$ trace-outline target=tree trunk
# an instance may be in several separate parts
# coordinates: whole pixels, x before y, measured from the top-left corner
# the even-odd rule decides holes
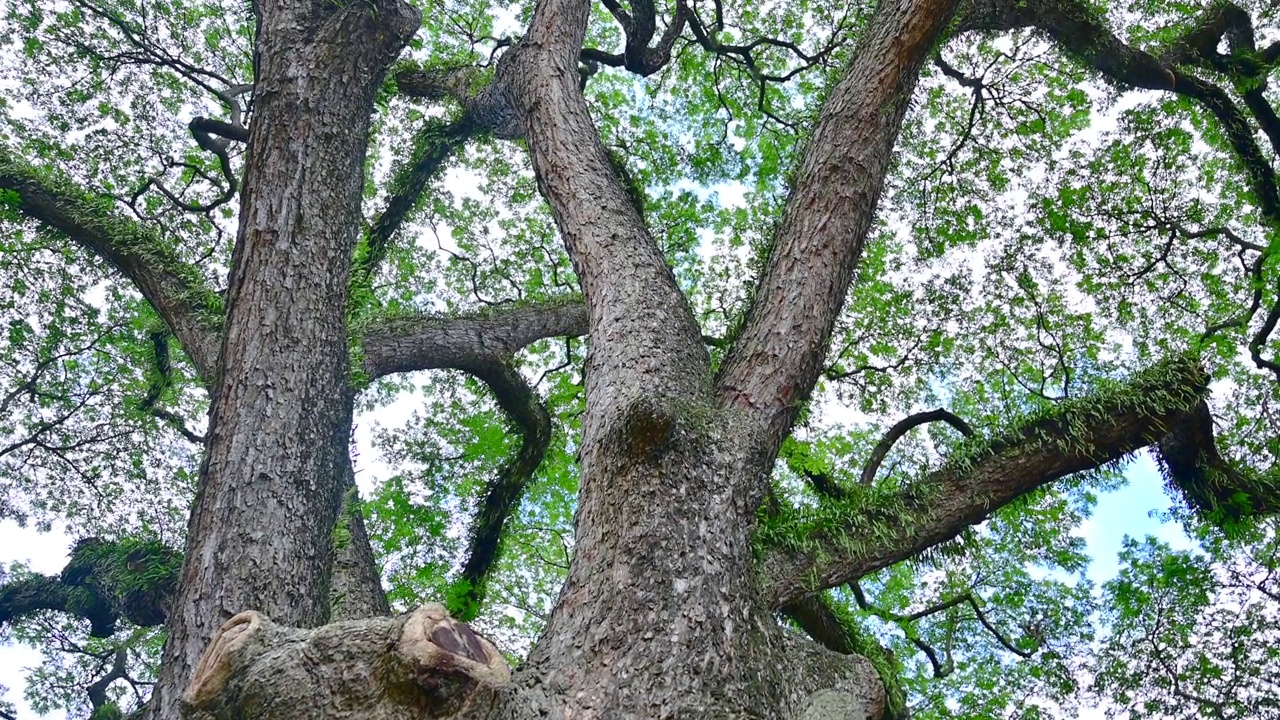
[[[253,612],[238,616],[225,627],[205,657],[188,694],[191,720],[240,717],[251,706],[273,720],[308,717],[377,719],[439,717],[479,720],[554,718],[870,719],[882,717],[886,697],[880,678],[863,657],[838,654],[779,626],[771,610],[758,601],[750,538],[754,509],[736,489],[744,484],[743,468],[755,464],[747,451],[733,443],[724,418],[695,412],[678,417],[650,446],[636,446],[621,438],[600,449],[617,460],[584,499],[578,515],[578,552],[552,618],[531,657],[510,680],[500,656],[486,645],[467,642],[467,626],[443,617],[442,608],[422,608],[412,616],[336,623],[312,631],[282,628]],[[426,630],[416,629],[426,614],[437,618]]]
[[[607,438],[596,450],[595,482],[582,493],[577,518],[578,550],[547,630],[521,673],[535,694],[558,698],[554,706],[567,717],[685,717],[730,718],[801,717],[815,690],[849,693],[842,705],[848,713],[836,717],[879,717],[884,690],[863,659],[826,652],[806,640],[785,637],[770,609],[759,602],[751,545],[757,507],[747,489],[757,482],[759,460],[751,447],[738,444],[733,414],[693,410],[670,418],[668,426],[650,419],[636,420],[633,434]],[[506,717],[532,717],[515,711]],[[816,663],[808,673],[796,670]]]
[[[198,494],[189,525],[186,561],[170,620],[161,673],[151,706],[154,717],[177,718],[177,700],[214,631],[235,614],[254,607],[285,623],[307,627],[328,621],[332,537],[348,475],[352,401],[345,320],[349,269],[359,227],[364,163],[374,96],[389,66],[421,22],[417,11],[396,0],[368,3],[255,2],[258,24],[255,96],[237,242],[233,255],[227,315]]]
[[[809,393],[824,338],[844,296],[918,70],[952,9],[950,0],[886,2],[811,144],[804,181],[813,188],[791,210],[792,226],[811,229],[822,254],[841,249],[822,314],[796,347],[773,358],[785,369],[744,380],[729,372],[732,392],[717,387],[697,322],[651,235],[618,182],[580,90],[577,65],[591,0],[539,0],[525,37],[502,58],[490,96],[518,119],[540,189],[550,205],[587,299],[590,341],[581,450],[575,558],[543,636],[511,684],[491,673],[490,655],[456,639],[470,632],[452,620],[432,621],[423,652],[404,622],[381,620],[345,626],[352,641],[337,658],[330,652],[266,652],[279,644],[332,647],[332,630],[285,632],[252,614],[229,622],[202,663],[189,696],[196,712],[229,718],[249,707],[272,706],[272,719],[319,713],[334,717],[583,718],[877,718],[884,712],[885,689],[866,659],[832,652],[781,629],[761,591],[751,543],[777,447],[791,426],[795,401]],[[277,700],[291,687],[297,657],[307,658],[309,700],[301,705]],[[736,357],[753,362],[778,347],[779,328],[769,326]],[[850,146],[859,160],[858,192],[845,193]],[[354,640],[371,638],[361,650]]]

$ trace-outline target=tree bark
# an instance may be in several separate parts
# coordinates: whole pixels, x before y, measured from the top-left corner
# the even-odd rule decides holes
[[[255,2],[258,23],[256,96],[240,210],[240,227],[233,255],[227,313],[200,487],[189,525],[186,561],[171,616],[160,676],[150,705],[155,718],[177,718],[179,694],[216,629],[240,611],[256,607],[289,624],[313,626],[328,620],[332,537],[349,471],[348,447],[352,406],[345,320],[350,264],[359,230],[363,168],[374,95],[388,67],[420,24],[419,12],[397,0],[364,3]]]
[[[575,555],[558,602],[527,663],[512,677],[494,649],[433,605],[407,616],[315,625],[385,610],[385,598],[358,596],[329,583],[343,545],[333,527],[361,536],[363,527],[338,520],[343,493],[352,484],[347,444],[353,398],[345,316],[372,99],[386,69],[418,24],[416,13],[396,0],[362,4],[256,2],[258,83],[226,318],[217,366],[207,452],[153,710],[158,718],[176,717],[179,688],[195,672],[186,697],[188,717],[532,718],[875,718],[884,713],[885,691],[866,659],[835,653],[778,626],[774,613],[789,608],[816,626],[827,623],[810,595],[948,538],[1001,504],[1064,474],[1099,465],[1149,443],[1204,393],[1200,375],[1177,386],[1177,401],[1154,408],[1127,399],[1088,420],[1087,444],[1059,446],[1078,417],[1002,440],[905,492],[898,502],[862,510],[892,514],[883,537],[851,548],[837,526],[813,533],[809,547],[774,546],[755,555],[757,516],[780,444],[815,384],[827,342],[853,276],[917,76],[954,9],[955,0],[885,0],[867,26],[850,68],[822,110],[742,333],[715,378],[696,321],[655,241],[614,173],[581,93],[578,66],[591,0],[539,0],[525,38],[502,57],[493,83],[475,101],[528,144],[535,173],[583,286],[585,303],[447,321],[418,318],[387,323],[364,333],[361,362],[369,377],[424,367],[461,367],[481,376],[503,369],[511,351],[541,336],[590,332]],[[88,226],[62,224],[129,274],[157,306],[183,298],[172,274],[148,274]],[[0,186],[18,186],[25,211],[59,227],[58,205],[1,162]],[[514,504],[514,481],[492,492],[498,522],[475,543],[482,558],[501,531],[500,515]],[[532,392],[515,397],[528,413],[531,438],[547,435]],[[1137,55],[1112,68],[1159,82]],[[533,446],[511,466],[513,478],[537,463]],[[995,22],[1024,22],[1015,11],[988,8]],[[368,557],[351,557],[351,566],[368,568]]]
[[[779,324],[758,315],[737,371],[727,372],[733,392],[716,393],[699,326],[653,238],[622,189],[594,128],[580,89],[577,65],[591,0],[540,0],[524,39],[502,58],[489,100],[510,103],[530,152],[538,183],[552,210],[583,287],[591,337],[581,451],[576,554],[547,630],[512,683],[486,693],[465,682],[458,703],[440,713],[456,717],[703,717],[722,718],[879,717],[884,707],[884,690],[865,659],[837,654],[781,630],[757,584],[752,549],[755,516],[780,439],[790,430],[795,402],[812,391],[817,360],[848,285],[917,73],[951,11],[950,0],[904,0],[882,4],[868,32],[868,47],[860,51],[815,138],[790,215],[794,228],[780,246],[780,271],[826,287],[815,322],[806,318],[813,310],[789,295],[770,297],[768,305],[786,316]],[[455,668],[428,664],[416,669],[423,686],[436,688]],[[759,364],[764,349],[786,346],[802,325],[798,354],[773,352],[773,363]],[[225,690],[208,693],[194,689],[206,710],[216,710]],[[845,192],[850,155],[857,159],[856,191]],[[266,676],[265,668],[229,671]],[[372,367],[389,367],[386,361],[370,358]]]

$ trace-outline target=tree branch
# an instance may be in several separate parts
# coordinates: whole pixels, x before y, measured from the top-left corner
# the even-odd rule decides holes
[[[60,577],[36,575],[10,581],[0,586],[0,625],[20,619],[35,612],[47,610],[74,614],[90,621],[92,637],[108,637],[114,633],[118,618],[107,602],[85,602],[75,603],[72,598],[72,588],[62,583]]]
[[[800,405],[808,398],[819,376],[827,342],[846,295],[874,216],[894,144],[923,64],[956,5],[950,0],[901,0],[880,5],[856,51],[849,70],[828,99],[800,165],[796,186],[790,197],[766,267],[760,279],[742,333],[722,365],[716,386],[723,402],[746,411],[763,429],[774,453],[790,429]]]
[[[1193,417],[1191,411],[1206,393],[1207,377],[1197,363],[1181,358],[1146,369],[1127,382],[1112,384],[1091,395],[1063,403],[1055,413],[1023,425],[1020,429],[987,441],[976,440],[952,456],[942,468],[907,486],[887,493],[862,486],[837,508],[796,515],[761,529],[761,541],[767,546],[760,569],[766,599],[777,608],[815,591],[849,582],[951,538],[1026,493],[1069,474],[1099,467],[1151,444]],[[858,527],[851,526],[849,518],[857,518]]]
[[[429,183],[440,173],[448,159],[474,132],[470,123],[464,120],[447,123],[430,119],[413,136],[410,155],[396,169],[390,182],[391,192],[385,207],[367,229],[361,243],[357,247],[350,283],[353,288],[371,288],[374,276],[390,249],[394,237],[404,222],[418,205]]]
[[[956,33],[977,30],[1000,31],[1032,26],[1042,30],[1067,53],[1113,82],[1131,87],[1172,92],[1193,100],[1217,119],[1248,177],[1260,211],[1272,226],[1280,224],[1280,194],[1277,190],[1275,171],[1255,140],[1252,128],[1245,115],[1222,89],[1149,52],[1128,46],[1110,31],[1094,9],[1077,0],[971,0],[960,15]],[[1182,57],[1175,53],[1166,58]]]
[[[656,10],[652,0],[634,0],[631,4],[633,13],[629,13],[614,0],[602,0],[621,27],[625,38],[623,53],[611,53],[592,48],[583,48],[579,57],[585,62],[594,62],[614,67],[621,67],[644,78],[659,71],[670,61],[672,48],[682,32],[690,16],[690,10],[683,0],[677,0],[673,16],[658,43],[652,47],[648,46],[656,31]]]
[[[110,264],[130,280],[173,331],[207,384],[215,377],[219,346],[218,327],[221,320],[222,299],[207,286],[198,270],[181,260],[163,239],[135,222],[123,218],[111,210],[110,201],[90,195],[63,182],[45,177],[17,159],[8,148],[0,147],[0,204],[10,204],[21,214],[57,231]]]
[[[489,484],[472,523],[467,559],[448,603],[450,615],[468,622],[477,616],[484,598],[487,579],[499,557],[501,535],[505,523],[518,506],[526,487],[541,464],[551,440],[552,424],[550,416],[533,389],[510,363],[500,359],[478,363],[468,368],[463,368],[485,383],[493,393],[499,405],[519,431],[520,448],[499,470]]]
[[[587,414],[584,420],[584,448],[590,450],[597,432],[610,422],[603,415],[628,412],[638,402],[665,404],[705,395],[711,364],[693,313],[662,253],[626,191],[594,125],[579,84],[578,63],[591,0],[548,0],[538,3],[524,39],[501,59],[494,88],[511,99],[527,142],[539,188],[549,204],[581,284],[588,307],[592,350],[588,359]]]
[[[348,458],[346,470],[346,489],[334,535],[334,561],[330,587],[330,621],[354,620],[369,617],[389,615],[391,611],[386,594],[382,587],[378,564],[374,556],[363,519],[361,505],[352,464]]]
[[[998,643],[1008,651],[1024,659],[1032,657],[1036,651],[1019,648],[1000,631],[987,617],[971,590],[907,615],[903,615],[879,608],[870,604],[858,583],[855,581],[850,584],[859,608],[885,620],[908,626],[923,618],[948,610],[962,604],[968,604],[979,622]],[[908,631],[907,627],[903,627],[909,638],[928,656],[935,669],[935,677],[942,677],[949,673],[954,666],[951,658],[948,656],[948,666],[940,666],[932,648],[920,640],[912,638],[913,633]]]
[[[815,641],[833,651],[846,655],[858,653],[860,649],[855,641],[853,630],[835,612],[821,596],[815,595],[798,599],[781,608],[782,613],[793,620]]]
[[[1243,517],[1268,515],[1280,512],[1280,470],[1272,469],[1270,473],[1238,469],[1220,455],[1215,443],[1213,418],[1207,404],[1202,401],[1195,405],[1175,431],[1161,438],[1155,450],[1169,488],[1177,492],[1194,512],[1212,521],[1237,520]]]
[[[923,424],[939,421],[943,421],[950,425],[966,437],[972,437],[975,431],[964,420],[944,409],[939,408],[934,410],[911,415],[895,424],[876,445],[862,472],[860,479],[861,484],[868,485],[872,483],[881,464],[894,444],[909,431]]]
[[[452,98],[465,107],[473,96],[471,91],[472,85],[480,70],[472,66],[450,67],[446,68],[407,66],[397,71],[394,75],[397,89],[403,96],[431,100]]]
[[[535,341],[553,337],[577,337],[587,333],[587,309],[580,301],[554,301],[539,305],[506,309],[469,317],[441,317],[423,316],[384,320],[367,328],[362,334],[363,368],[371,380],[394,373],[445,368],[465,369],[486,358],[504,358]]]
[[[76,543],[68,562],[59,577],[32,575],[0,585],[0,626],[41,609],[67,613],[90,620],[92,637],[108,637],[115,633],[118,621],[123,618],[140,627],[158,626],[166,620],[168,602],[176,585],[180,558],[176,552],[156,542],[135,540],[111,541],[88,538]]]
[[[97,714],[97,711],[107,706],[110,701],[106,691],[114,681],[127,677],[127,671],[128,649],[123,647],[117,649],[113,655],[113,660],[109,671],[87,687],[86,691],[89,697],[91,705],[95,710],[91,717]]]
[[[475,66],[449,67],[429,67],[406,65],[395,73],[398,91],[404,96],[434,100],[453,98],[464,110],[459,124],[466,127],[471,135],[489,133],[498,138],[509,139],[523,138],[510,98],[499,83],[492,82],[479,89],[475,89],[475,79],[482,70]],[[499,46],[506,46],[510,41],[502,41]]]

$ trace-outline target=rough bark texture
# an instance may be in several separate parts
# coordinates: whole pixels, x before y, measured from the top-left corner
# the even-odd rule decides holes
[[[390,64],[418,26],[419,14],[404,3],[390,1],[366,4],[266,2],[254,4],[258,20],[256,97],[240,211],[240,228],[233,258],[219,380],[215,390],[200,488],[189,526],[186,559],[152,707],[157,717],[177,717],[177,696],[215,630],[237,612],[256,607],[289,624],[312,626],[328,620],[332,535],[347,477],[351,403],[345,317],[349,269],[359,227],[363,166],[374,94]]]
[[[778,246],[781,266],[827,289],[816,322],[797,350],[780,351],[778,344],[811,309],[782,296],[772,302],[793,320],[756,320],[745,351],[753,363],[773,348],[776,392],[749,378],[736,383],[726,406],[717,400],[701,332],[660,251],[617,179],[581,96],[577,64],[590,1],[542,0],[522,41],[503,58],[491,97],[511,103],[519,120],[541,189],[550,204],[584,289],[590,336],[575,559],[542,639],[510,689],[462,715],[476,717],[875,717],[883,710],[883,691],[864,659],[841,656],[781,631],[755,583],[751,545],[755,513],[776,448],[792,421],[792,403],[811,391],[818,355],[850,279],[916,74],[950,10],[950,4],[924,1],[885,4],[875,18],[869,48],[861,52],[816,137],[789,215],[796,227]],[[864,158],[853,193],[832,192],[831,186],[849,178],[848,155]],[[366,349],[366,367],[387,366]],[[810,259],[814,229],[822,258]],[[762,403],[737,401],[760,392]]]
[[[440,605],[429,605],[401,617],[332,624],[311,631],[281,627],[256,612],[241,613],[226,623],[200,663],[184,701],[188,720],[232,719],[246,717],[314,717],[315,708],[324,708],[324,717],[378,720],[451,717],[489,703],[509,684],[509,670],[498,650],[463,624],[450,620]],[[342,672],[316,672],[314,658],[322,658]]]
[[[397,372],[441,368],[461,368],[484,359],[503,359],[534,341],[550,337],[584,335],[587,331],[587,312],[584,303],[571,301],[496,311],[485,316],[441,318],[425,316],[382,321],[365,329],[361,339],[365,372],[373,379]]]
[[[469,76],[401,73],[402,90],[456,96],[466,109],[464,123],[435,131],[440,142],[357,249],[363,164],[374,91],[420,19],[397,0],[363,3],[257,2],[257,83],[225,323],[209,324],[211,296],[161,245],[97,211],[85,196],[68,193],[0,154],[0,188],[17,191],[19,210],[94,252],[128,275],[172,327],[214,390],[207,452],[153,711],[164,720],[176,718],[180,688],[195,674],[186,696],[187,718],[624,718],[878,718],[887,698],[879,679],[814,591],[859,577],[953,536],[1007,502],[1058,477],[1118,458],[1167,434],[1204,398],[1204,377],[1193,366],[1091,407],[1084,417],[1060,417],[997,439],[867,512],[887,531],[850,544],[848,528],[831,526],[755,553],[757,517],[779,447],[816,383],[826,345],[853,276],[918,74],[954,10],[956,0],[885,0],[868,22],[846,75],[831,92],[805,154],[742,332],[714,377],[700,329],[655,240],[619,181],[582,97],[578,64],[592,0],[539,0],[524,37],[502,56],[492,84],[473,94]],[[406,616],[286,628],[386,613],[360,517],[339,507],[353,483],[347,448],[353,407],[346,316],[353,256],[357,287],[367,287],[405,215],[453,148],[472,132],[525,140],[537,178],[581,282],[585,301],[499,311],[479,318],[399,318],[360,329],[361,362],[368,377],[427,368],[456,367],[485,380],[523,435],[522,448],[490,484],[464,575],[477,602],[506,518],[546,447],[551,424],[536,395],[510,363],[511,353],[539,338],[590,333],[574,559],[555,609],[528,662],[512,675],[491,646],[433,604]],[[1222,92],[1114,39],[1072,0],[970,1],[960,30],[1035,26],[1118,83],[1186,93],[1220,118],[1258,190],[1264,213],[1274,220],[1274,175]],[[626,66],[649,72],[662,54],[645,54],[654,33],[651,3],[605,4],[627,28]],[[69,601],[46,579],[32,585],[48,597],[13,596],[19,608]],[[834,652],[779,626],[776,612],[787,613]],[[1198,35],[1178,51],[1208,56]],[[856,487],[833,501],[856,502]]]
[[[729,403],[718,401],[699,327],[653,239],[618,181],[582,98],[577,66],[590,0],[542,0],[521,43],[504,56],[490,97],[515,108],[541,190],[548,201],[584,289],[591,337],[583,428],[576,556],[544,635],[511,687],[477,707],[470,699],[459,717],[878,717],[885,693],[864,659],[839,655],[782,631],[756,585],[751,545],[755,514],[777,446],[790,427],[796,402],[811,392],[823,343],[838,310],[872,216],[892,146],[919,69],[952,8],[950,2],[923,0],[888,3],[876,14],[866,48],[860,52],[815,135],[776,255],[766,286],[801,279],[821,289],[818,311],[793,296],[773,296],[742,341],[742,359],[726,372]],[[384,367],[386,362],[366,354],[366,366]]]
[[[381,583],[379,566],[375,558],[363,520],[353,467],[348,459],[344,488],[344,499],[332,538],[333,554],[332,578],[329,590],[330,620],[337,621],[365,618],[390,614],[391,609]]]
[[[816,382],[828,339],[845,298],[873,218],[895,143],[922,66],[955,8],[956,0],[922,0],[918,2],[882,3],[859,44],[850,68],[827,100],[801,163],[793,191],[741,335],[724,362],[717,383],[722,399],[749,412],[767,431],[767,456],[772,457],[790,430],[799,407],[808,398]]]

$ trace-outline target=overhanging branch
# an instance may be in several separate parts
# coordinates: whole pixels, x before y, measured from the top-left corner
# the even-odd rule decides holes
[[[773,607],[780,607],[819,590],[849,582],[949,539],[1024,494],[1064,476],[1113,462],[1157,441],[1192,418],[1192,410],[1205,394],[1208,378],[1197,363],[1181,358],[1143,370],[1126,383],[1113,385],[1062,405],[1056,413],[1037,419],[1008,434],[986,441],[971,441],[940,469],[890,495],[862,485],[840,505],[785,519],[761,529],[761,540],[765,547],[760,569],[765,595]]]
[[[633,0],[630,14],[614,0],[604,0],[604,4],[622,28],[625,40],[623,53],[612,53],[592,48],[583,48],[579,58],[585,62],[593,62],[614,67],[622,67],[645,78],[659,71],[669,63],[672,49],[690,18],[692,12],[683,0],[676,0],[673,14],[662,36],[654,46],[649,46],[657,29],[656,9],[652,0]]]
[[[585,335],[587,330],[587,309],[579,300],[564,300],[523,307],[510,308],[467,317],[417,316],[386,320],[370,326],[362,333],[363,365],[368,378],[375,379],[394,373],[430,369],[466,369],[486,358],[506,357],[529,344],[545,338]]]
[[[45,176],[18,160],[8,148],[0,147],[0,203],[9,204],[21,214],[59,233],[112,265],[132,282],[173,331],[206,383],[215,378],[219,340],[217,328],[221,317],[222,299],[207,286],[198,270],[178,258],[168,243],[146,228],[115,213],[109,201]]]
[[[92,637],[109,637],[115,632],[118,621],[123,618],[142,628],[161,625],[167,617],[167,605],[175,587],[181,558],[176,552],[156,542],[131,540],[111,541],[88,538],[77,542],[67,564],[58,577],[34,575],[18,578],[0,586],[0,625],[43,609],[66,613],[90,620]]]
[[[420,201],[429,184],[440,172],[449,158],[474,132],[470,124],[465,120],[448,123],[432,120],[426,122],[413,136],[410,155],[396,168],[390,184],[392,189],[383,210],[371,223],[357,249],[351,273],[350,285],[354,288],[366,288],[371,286],[375,275],[390,249],[395,235]]]
[[[492,360],[465,368],[488,386],[501,408],[519,431],[520,447],[489,482],[472,523],[467,557],[449,602],[449,614],[463,621],[473,620],[480,610],[484,597],[487,580],[498,559],[503,527],[518,506],[526,488],[541,464],[551,440],[552,424],[550,416],[532,387],[508,361]]]
[[[1280,224],[1280,194],[1277,190],[1274,169],[1257,144],[1247,117],[1224,90],[1200,77],[1185,72],[1171,61],[1188,58],[1188,51],[1176,49],[1162,57],[1126,44],[1113,34],[1095,10],[1079,0],[972,0],[965,4],[958,17],[956,34],[976,30],[1003,31],[1032,26],[1042,31],[1071,56],[1112,82],[1129,87],[1172,92],[1192,100],[1215,117],[1245,170],[1260,210],[1271,225]]]
[[[973,437],[974,431],[971,426],[961,418],[941,407],[935,410],[913,414],[895,424],[876,445],[860,477],[861,484],[868,485],[872,483],[878,470],[884,459],[897,441],[908,432],[918,426],[932,422],[944,421],[966,437]]]

